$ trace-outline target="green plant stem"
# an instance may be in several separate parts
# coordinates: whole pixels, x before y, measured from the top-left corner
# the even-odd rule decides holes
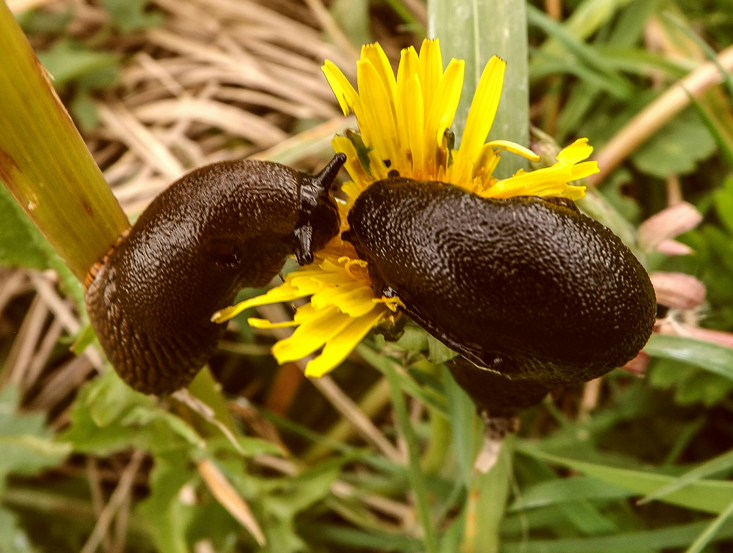
[[[447,455],[449,450],[452,436],[450,419],[446,418],[445,414],[434,408],[428,406],[430,418],[430,438],[428,447],[422,458],[422,469],[427,474],[439,474],[445,465]],[[438,379],[442,376],[441,366],[425,362],[424,367],[427,372]]]
[[[409,480],[414,493],[418,517],[423,528],[424,534],[425,546],[427,553],[437,553],[438,549],[436,531],[432,520],[424,474],[421,468],[419,446],[417,438],[409,419],[406,403],[401,388],[398,376],[391,364],[385,364],[384,368],[390,388],[391,395],[398,426],[407,444],[409,468]]]
[[[428,36],[440,38],[444,62],[454,58],[466,60],[465,82],[453,126],[457,139],[461,136],[474,92],[486,64],[494,54],[507,62],[501,101],[489,136],[490,140],[499,139],[510,140],[528,147],[529,139],[529,95],[528,72],[527,21],[525,1],[512,0],[428,0]],[[494,173],[499,178],[508,177],[521,168],[527,170],[528,166],[525,159],[517,155],[505,154]]]
[[[77,278],[83,280],[91,265],[104,255],[114,241],[129,225],[127,219],[52,86],[48,76],[4,1],[0,1],[0,50],[2,57],[0,70],[0,179],[57,252],[63,258]]]

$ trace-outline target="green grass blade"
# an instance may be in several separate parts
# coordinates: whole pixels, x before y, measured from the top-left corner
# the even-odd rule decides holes
[[[689,93],[689,91],[685,90],[693,107],[702,121],[705,125],[717,144],[720,151],[721,155],[730,168],[733,169],[733,144],[726,136],[722,128],[719,124],[708,112],[698,100]]]
[[[731,97],[733,97],[733,77],[730,72],[726,71],[719,62],[716,52],[698,35],[684,22],[670,13],[663,13],[662,16],[665,20],[679,29],[695,43],[715,66],[723,77]]]
[[[69,116],[55,92],[43,67],[39,64],[31,47],[4,1],[0,6],[0,51],[3,57],[0,71],[0,179],[43,234],[79,279],[83,280],[88,270],[106,251],[128,224],[125,216]]]
[[[521,497],[512,503],[508,510],[512,512],[528,509],[543,507],[560,503],[604,499],[619,499],[626,498],[633,494],[630,491],[603,481],[593,477],[579,476],[571,478],[557,479],[540,482],[522,493]]]
[[[724,512],[722,512],[700,535],[686,551],[685,553],[701,553],[713,539],[723,525],[733,514],[733,501]]]
[[[724,471],[733,467],[733,450],[710,460],[692,470],[660,489],[644,497],[638,504],[646,503],[658,499],[683,488],[695,482],[719,472]]]
[[[571,468],[580,472],[600,479],[617,486],[634,492],[641,495],[650,494],[677,480],[675,477],[659,474],[628,469],[624,469],[582,461],[544,452],[524,442],[517,446],[517,450],[522,453],[558,465]],[[716,514],[723,512],[733,500],[733,482],[712,480],[706,480],[689,483],[686,487],[661,497],[661,501],[688,508]]]
[[[598,53],[596,49],[586,44],[572,35],[561,25],[535,7],[528,5],[527,14],[529,24],[539,28],[549,36],[554,38],[588,67],[596,70],[605,76],[609,81],[614,83],[613,87],[622,92],[623,97],[630,97],[633,92],[633,85],[626,79],[622,77],[608,64],[603,56]]]
[[[573,538],[550,540],[533,540],[529,542],[504,542],[502,548],[503,553],[635,553],[647,553],[683,547],[690,543],[701,532],[705,530],[707,523],[703,521],[659,529],[624,533],[608,536]],[[716,536],[716,540],[728,539],[733,536],[733,521],[727,521],[722,527]]]
[[[687,362],[701,368],[722,376],[733,379],[733,349],[714,343],[681,336],[653,334],[643,351],[651,356]]]
[[[494,54],[508,62],[500,104],[488,140],[501,139],[510,140],[528,147],[529,139],[529,107],[527,26],[525,2],[514,0],[428,0],[428,36],[440,38],[444,63],[453,58],[466,60],[465,82],[453,126],[456,137],[460,139],[473,95],[485,65]],[[507,178],[521,168],[527,170],[528,165],[525,159],[519,156],[508,154],[503,156],[494,174],[499,178]]]
[[[404,396],[402,390],[398,373],[389,363],[384,365],[386,377],[389,383],[392,400],[398,427],[406,442],[408,451],[409,479],[415,498],[418,517],[423,529],[426,553],[438,553],[437,535],[432,519],[425,478],[421,465],[420,451],[417,437],[410,421]]]

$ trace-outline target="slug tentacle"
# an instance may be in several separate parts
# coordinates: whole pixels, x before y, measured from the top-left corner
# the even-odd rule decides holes
[[[88,274],[85,301],[92,325],[111,363],[123,379],[134,388],[145,393],[166,394],[187,385],[210,356],[225,331],[225,326],[210,322],[211,315],[232,302],[238,290],[244,287],[263,287],[280,271],[287,256],[296,254],[299,262],[305,262],[339,232],[339,214],[330,192],[332,182],[346,159],[338,154],[320,174],[314,177],[300,173],[280,164],[249,160],[219,163],[200,168],[184,176],[155,198],[131,229]]]

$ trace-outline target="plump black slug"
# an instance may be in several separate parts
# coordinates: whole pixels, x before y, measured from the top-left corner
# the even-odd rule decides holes
[[[314,250],[322,248],[339,231],[339,215],[329,190],[346,157],[339,153],[318,176],[305,175],[280,164],[250,160],[218,163],[197,169],[178,180],[157,197],[142,214],[134,225],[91,270],[87,278],[85,300],[91,323],[110,361],[120,376],[133,388],[144,393],[167,394],[187,385],[210,356],[226,327],[209,321],[214,312],[231,304],[238,290],[244,287],[263,287],[280,271],[287,256],[294,254],[300,264],[311,263]]]
[[[377,295],[399,295],[407,314],[430,333],[473,363],[457,361],[452,367],[458,381],[491,416],[513,415],[517,410],[541,400],[548,390],[593,379],[632,359],[647,342],[654,324],[656,308],[654,291],[646,271],[620,239],[600,223],[580,213],[571,201],[518,197],[502,200],[482,198],[453,185],[394,177],[374,183],[359,196],[348,215],[349,231],[343,235],[367,262]]]

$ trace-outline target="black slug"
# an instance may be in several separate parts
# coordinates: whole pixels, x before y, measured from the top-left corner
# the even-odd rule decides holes
[[[600,223],[580,213],[570,200],[549,200],[524,196],[504,200],[483,198],[452,185],[396,177],[376,182],[358,197],[348,215],[349,230],[342,235],[367,262],[376,295],[397,296],[404,302],[406,313],[433,335],[473,363],[455,362],[452,367],[459,383],[494,416],[503,416],[541,400],[550,389],[590,380],[632,359],[648,340],[654,324],[656,309],[655,295],[647,272],[620,239]]]
[[[142,393],[167,394],[187,385],[212,353],[226,326],[209,321],[214,312],[231,304],[238,290],[244,287],[263,287],[280,271],[287,256],[294,254],[300,264],[311,263],[314,251],[321,248],[339,231],[339,214],[329,190],[346,157],[339,153],[318,176],[305,175],[280,164],[250,160],[218,163],[194,170],[177,181],[155,198],[133,226],[91,270],[87,278],[85,300],[91,323],[112,365],[125,382]]]

